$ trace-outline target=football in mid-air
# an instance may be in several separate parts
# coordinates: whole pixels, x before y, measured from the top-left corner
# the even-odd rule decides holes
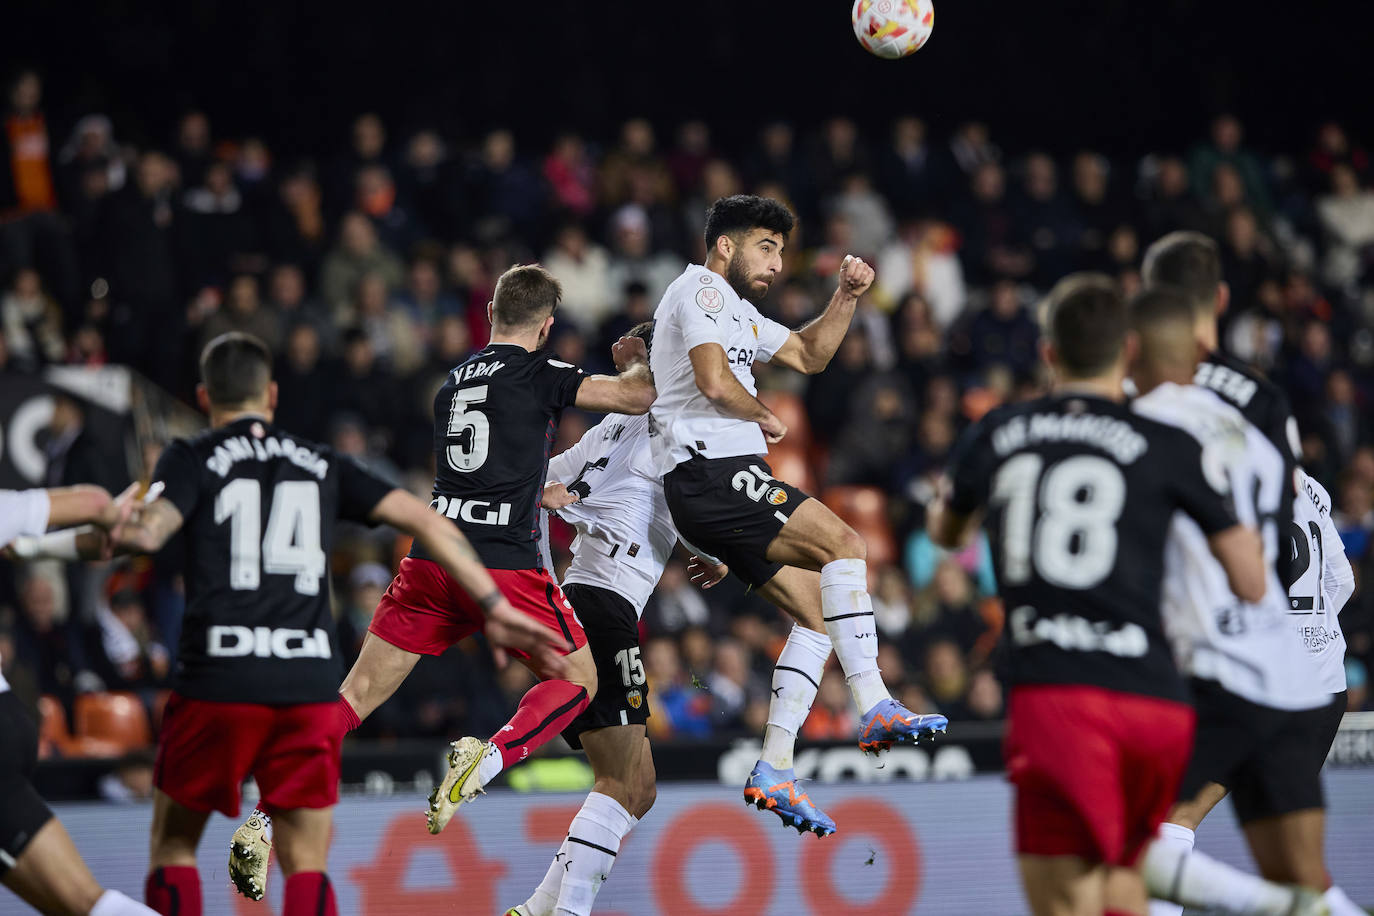
[[[934,13],[932,0],[855,0],[852,10],[852,24],[855,35],[862,46],[872,54],[885,59],[897,59],[911,55],[925,44],[933,31]]]

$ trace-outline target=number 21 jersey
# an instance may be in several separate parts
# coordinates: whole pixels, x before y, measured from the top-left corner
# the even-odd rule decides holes
[[[1007,610],[1006,636],[1010,644],[1009,673],[1012,684],[1082,684],[1176,700],[1187,698],[1162,630],[1160,596],[1165,541],[1173,511],[1181,508],[1210,534],[1236,524],[1222,486],[1204,475],[1201,446],[1184,432],[1132,414],[1124,405],[1100,398],[1067,393],[994,410],[963,434],[951,457],[951,509],[966,516],[984,507],[999,589]]]
[[[487,568],[497,569],[536,569],[541,565],[538,551],[539,521],[537,513],[551,450],[563,409],[574,405],[584,372],[541,351],[529,352],[519,345],[496,343],[482,349],[450,373],[434,400],[436,471],[432,507],[460,527]],[[410,555],[428,559],[417,545]]]

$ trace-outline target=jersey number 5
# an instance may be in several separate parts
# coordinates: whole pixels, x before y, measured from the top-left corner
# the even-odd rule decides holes
[[[490,429],[488,418],[479,410],[473,409],[473,405],[485,403],[489,386],[483,385],[458,390],[454,393],[448,427],[448,434],[454,442],[446,448],[447,461],[452,469],[461,473],[468,473],[478,470],[486,461],[489,449]]]
[[[251,590],[259,588],[261,573],[295,575],[294,590],[303,595],[317,595],[326,569],[326,555],[321,546],[321,519],[318,484],[313,481],[281,481],[274,487],[266,532],[261,528],[261,486],[257,480],[235,479],[220,491],[215,503],[215,523],[220,524],[227,520],[231,522],[230,585],[233,590]]]
[[[992,503],[1004,505],[1002,576],[1007,584],[1016,585],[1028,582],[1033,568],[1050,585],[1074,589],[1089,589],[1101,583],[1115,567],[1118,542],[1116,524],[1124,508],[1127,485],[1118,467],[1103,458],[1082,455],[1070,457],[1044,470],[1041,456],[1024,452],[1002,465],[993,484]],[[1037,499],[1040,507],[1038,522],[1036,516]]]

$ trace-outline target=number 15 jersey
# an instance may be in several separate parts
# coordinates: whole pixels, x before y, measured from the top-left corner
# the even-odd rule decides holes
[[[574,405],[584,374],[580,369],[540,351],[530,352],[518,345],[495,343],[476,353],[450,373],[434,399],[436,473],[431,507],[454,522],[464,533],[487,568],[516,570],[540,568],[538,510],[551,450],[563,410]],[[410,554],[416,558],[431,559],[417,547]]]
[[[1236,524],[1221,480],[1204,475],[1202,448],[1184,432],[1132,414],[1124,405],[1100,398],[1066,393],[994,410],[963,434],[950,459],[951,509],[966,516],[984,507],[999,589],[1007,610],[1010,679],[1013,684],[1082,684],[1182,701],[1187,693],[1161,629],[1160,596],[1165,542],[1173,512],[1183,510],[1210,534]]]

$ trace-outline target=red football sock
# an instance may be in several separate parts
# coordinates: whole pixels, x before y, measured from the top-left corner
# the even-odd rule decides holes
[[[284,916],[337,916],[337,907],[332,885],[326,873],[322,872],[299,872],[288,877],[286,882],[282,912]]]
[[[201,886],[197,868],[188,866],[164,866],[154,869],[147,877],[145,883],[145,903],[163,916],[202,916]]]
[[[528,757],[533,751],[559,733],[588,706],[590,701],[585,688],[563,680],[547,680],[536,685],[523,696],[516,713],[503,729],[490,739],[498,745],[502,755],[503,767],[508,767]]]
[[[341,694],[337,697],[336,706],[341,722],[343,723],[345,732],[351,731],[359,727],[361,723],[361,719],[347,699]]]

